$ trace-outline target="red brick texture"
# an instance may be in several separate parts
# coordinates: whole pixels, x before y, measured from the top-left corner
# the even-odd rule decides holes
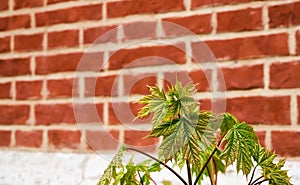
[[[116,150],[121,142],[138,147],[148,146],[153,152],[159,140],[153,139],[143,139],[148,132],[151,117],[142,120],[134,119],[141,107],[136,101],[150,92],[148,86],[158,85],[166,89],[178,79],[185,85],[192,81],[196,86],[196,97],[200,104],[201,110],[227,111],[235,115],[242,121],[246,121],[253,125],[263,145],[273,149],[281,155],[299,157],[298,147],[300,124],[300,60],[300,1],[284,1],[220,0],[118,0],[105,1],[97,0],[90,1],[68,0],[1,0],[0,9],[0,147],[27,150],[90,152],[92,150]],[[226,102],[222,105],[222,95]]]

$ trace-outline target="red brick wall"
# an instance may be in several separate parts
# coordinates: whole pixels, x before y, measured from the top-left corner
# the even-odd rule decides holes
[[[168,21],[187,28],[199,36],[211,49],[217,59],[225,81],[227,103],[226,110],[232,112],[240,119],[253,124],[259,135],[262,143],[282,155],[291,156],[300,156],[298,145],[300,138],[300,1],[294,1],[208,0],[108,0],[104,2],[100,0],[2,0],[0,6],[0,148],[6,148],[51,151],[90,151],[91,146],[97,149],[112,150],[117,148],[117,143],[104,138],[109,135],[121,142],[138,146],[155,144],[159,140],[151,139],[143,139],[149,126],[148,120],[133,122],[127,110],[137,111],[139,107],[133,102],[148,91],[145,85],[165,85],[163,78],[173,77],[176,70],[178,76],[187,75],[198,84],[198,93],[202,109],[211,109],[210,88],[205,77],[215,73],[204,65],[202,69],[195,67],[195,62],[186,52],[196,54],[199,48],[199,40],[195,40],[188,32],[171,28],[161,21]],[[75,73],[77,67],[87,48],[100,36],[97,45],[97,51],[86,57],[92,64],[85,66]],[[158,56],[171,60],[173,64],[162,63],[159,59],[146,59],[129,69],[123,69],[134,60],[150,56]],[[83,112],[78,119],[74,114],[72,98],[88,100],[79,108]],[[174,44],[148,43],[148,39],[165,41]],[[124,46],[132,41],[138,41],[134,44],[120,49],[119,46]],[[185,71],[178,71],[178,66],[184,67]],[[78,128],[77,121],[85,125]],[[85,142],[83,135],[92,142]],[[112,84],[119,78],[116,87]],[[113,107],[117,104],[118,110]]]

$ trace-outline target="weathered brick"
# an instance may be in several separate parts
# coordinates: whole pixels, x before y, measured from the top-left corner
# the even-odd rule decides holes
[[[286,96],[276,96],[270,97],[258,96],[253,97],[244,97],[234,98],[228,99],[226,103],[227,107],[226,106],[226,111],[231,113],[237,117],[241,121],[245,121],[251,124],[256,124],[275,125],[273,124],[282,125],[287,125],[291,124],[290,115],[290,97]]]
[[[43,1],[39,0],[14,0],[14,9],[28,8],[37,7],[43,6]]]
[[[0,39],[0,53],[2,53],[9,52],[10,50],[10,37],[3,37],[1,38]]]
[[[84,30],[84,43],[86,44],[95,42],[100,43],[112,42],[116,42],[117,40],[117,27],[115,26],[99,26],[101,27],[96,27],[88,28]]]
[[[75,70],[82,71],[99,71],[102,69],[103,65],[103,53],[68,53],[64,54],[50,55],[40,56],[36,57],[36,74],[47,74],[60,72],[77,71]]]
[[[182,0],[171,0],[173,1],[165,0],[136,0],[138,1],[130,0],[124,0],[126,1],[122,1],[108,2],[107,7],[107,14],[108,18],[121,17],[128,16],[126,15],[141,14],[150,14],[161,13],[166,12],[183,10],[185,9],[184,4]]]
[[[271,134],[272,145],[272,149],[278,154],[284,156],[299,156],[300,154],[299,148],[298,148],[300,140],[300,132],[294,131],[272,131]]]
[[[122,78],[124,78],[124,86],[123,91],[124,95],[135,94],[140,94],[144,95],[149,94],[149,88],[146,86],[153,86],[157,85],[156,75],[154,74],[139,74],[137,75],[126,75]]]
[[[35,17],[36,19],[36,25],[39,26],[45,26],[64,23],[70,23],[89,20],[100,20],[102,17],[102,4],[93,4],[95,5],[90,5],[78,7],[74,7],[56,10],[47,11],[45,12],[37,13]]]
[[[300,2],[293,2],[295,3],[282,4],[278,5],[270,6],[268,10],[269,15],[269,25],[271,28],[280,27],[287,27],[292,25],[296,25],[300,23]]]
[[[103,104],[99,103],[97,104],[87,103],[85,104],[73,104],[74,115],[77,123],[92,123],[103,124]]]
[[[230,39],[222,40],[215,40],[205,41],[208,46],[219,60],[230,60],[241,59],[256,58],[264,56],[283,56],[289,54],[288,43],[288,35],[285,33],[281,33],[279,34],[275,34],[259,36],[247,37]],[[196,42],[192,44],[193,54],[197,55],[199,45],[200,44]]]
[[[41,99],[42,97],[41,93],[42,89],[42,86],[43,82],[41,81],[17,81],[16,84],[16,99],[20,100],[24,100],[28,99],[32,100],[33,99]]]
[[[0,11],[3,11],[8,10],[9,6],[9,0],[2,0],[2,3],[0,5]]]
[[[162,22],[163,28],[167,37],[170,36],[177,36],[191,34],[192,31],[194,34],[198,34],[209,33],[212,31],[211,22],[211,15],[209,14],[204,14],[202,15],[197,15],[181,17],[173,17],[164,19],[162,20],[167,22],[166,23]],[[187,31],[186,29],[190,30],[191,31]],[[179,27],[182,26],[183,28]],[[172,24],[169,23],[174,23]]]
[[[299,29],[296,33],[296,53],[299,54],[300,54],[300,31]]]
[[[222,72],[227,90],[237,90],[244,89],[263,88],[264,86],[264,82],[263,65],[253,65],[249,66],[243,66],[235,68],[222,68]]]
[[[5,17],[1,17],[0,20],[0,31],[5,31],[19,29],[26,28],[30,28],[31,24],[30,17],[29,15],[14,15],[16,16]]]
[[[86,78],[85,81],[85,96],[116,96],[118,93],[118,82],[116,81],[117,79],[115,75],[110,75],[112,76],[106,76],[95,78]],[[114,88],[113,90],[113,85],[115,82]]]
[[[210,70],[195,70],[190,72],[189,71],[189,75],[193,82],[196,86],[196,88],[198,92],[205,91],[209,91],[211,90],[212,80],[212,71]]]
[[[78,80],[74,81],[75,79],[71,78],[73,79],[66,79],[52,80],[48,80],[47,82],[47,86],[48,94],[47,98],[55,98],[70,97],[74,97],[78,96],[78,87],[77,89]]]
[[[181,64],[185,63],[185,52],[178,48],[174,46],[170,46],[169,45],[165,46],[161,46],[143,47],[132,49],[123,49],[119,50],[112,55],[109,60],[109,69],[118,69],[126,67],[148,66],[169,64],[172,63]],[[136,63],[131,64],[129,63],[134,62]],[[179,44],[182,48],[182,43],[181,45]]]
[[[80,146],[81,135],[80,131],[62,130],[54,129],[48,131],[48,144],[53,147],[57,149],[69,148],[70,149],[78,149]]]
[[[26,123],[29,118],[29,112],[30,110],[29,105],[0,105],[0,125],[25,125]]]
[[[53,32],[48,33],[48,48],[54,48],[71,47],[75,47],[79,45],[79,31],[77,30],[67,30],[63,31]]]
[[[13,76],[26,75],[31,74],[30,67],[30,58],[16,58],[12,59],[0,59],[0,76]]]
[[[253,0],[225,0],[227,1],[221,0],[213,0],[215,1],[209,0],[192,0],[192,5],[191,3],[192,9],[194,9],[204,6],[211,6],[222,5],[233,4],[244,3],[252,1]]]
[[[15,38],[15,45],[14,49],[17,51],[27,51],[42,50],[43,46],[42,44],[43,42],[43,33],[38,33],[38,34],[20,35],[16,35]]]
[[[217,13],[217,21],[218,25],[217,26],[217,31],[219,32],[236,31],[241,31],[258,30],[263,29],[262,16],[262,8],[246,8],[248,9],[243,9],[239,10],[231,11]]]
[[[43,131],[41,130],[31,130],[29,131],[17,130],[15,133],[16,146],[27,147],[33,147],[38,148],[36,147],[41,147],[43,138]]]
[[[11,97],[11,83],[9,82],[5,83],[1,83],[0,86],[0,99],[10,99]]]
[[[155,148],[155,145],[158,143],[159,139],[157,138],[145,138],[149,133],[149,131],[142,131],[130,130],[126,130],[125,132],[124,139],[124,143],[127,145],[138,147],[148,146]]]
[[[270,83],[269,87],[273,89],[276,89],[281,88],[279,89],[286,88],[299,88],[300,86],[300,76],[299,72],[300,68],[300,61],[292,61],[294,62],[274,63],[270,66]]]
[[[36,124],[38,125],[42,125],[61,124],[75,124],[76,122],[74,115],[73,107],[72,104],[39,104],[35,106],[35,110]]]
[[[256,131],[256,135],[258,136],[259,142],[263,147],[266,147],[265,139],[266,137],[266,132],[264,131]]]
[[[0,147],[9,147],[9,146],[11,142],[11,131],[9,130],[1,130],[0,133]]]
[[[300,124],[300,96],[298,96],[297,99],[297,105],[298,107],[297,106],[298,110],[298,124]]]
[[[86,131],[86,141],[89,147],[93,149],[94,150],[116,150],[118,149],[119,139],[119,132],[114,130],[108,131],[88,131],[90,130]]]
[[[141,22],[137,22],[126,24],[123,25],[124,34],[124,38],[125,40],[142,39],[152,39],[156,38],[156,30],[157,22],[151,21],[139,21]]]
[[[74,1],[79,1],[77,0],[47,0],[47,5],[59,3],[63,2]]]

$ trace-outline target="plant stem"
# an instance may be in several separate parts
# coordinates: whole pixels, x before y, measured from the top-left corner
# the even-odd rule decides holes
[[[254,168],[249,182],[248,185],[251,185],[252,181],[253,180],[256,169],[258,166],[257,164]]]
[[[137,171],[140,179],[141,185],[144,185],[143,180],[141,176],[139,171]]]
[[[209,169],[207,165],[206,167],[206,171],[207,169],[208,174],[211,184],[212,185],[214,185],[214,182],[213,184],[211,173],[210,174]]]
[[[170,171],[176,176],[177,176],[180,181],[185,185],[188,185],[186,181],[176,172],[171,168],[165,164],[165,163],[154,157],[144,152],[137,149],[128,147],[127,150],[135,151],[148,157],[154,160],[159,163],[165,167]]]
[[[186,163],[188,176],[188,184],[191,185],[192,185],[192,177],[190,167],[189,161],[186,159]]]
[[[259,183],[259,185],[264,182],[267,181],[271,180],[269,179],[265,179],[263,180],[262,180],[258,182],[257,182],[254,184],[252,185],[258,185]]]
[[[259,177],[255,180],[255,181],[248,185],[252,185],[264,177],[263,175]]]
[[[194,183],[194,185],[197,185],[197,183],[204,171],[206,167],[217,150],[217,147],[216,147],[211,154],[208,159],[203,166],[200,171]]]

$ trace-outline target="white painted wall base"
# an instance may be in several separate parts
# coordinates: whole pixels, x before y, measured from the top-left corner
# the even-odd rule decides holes
[[[0,151],[0,185],[76,185],[95,185],[102,172],[106,167],[109,161],[102,156],[94,154],[55,153],[30,152],[12,151]],[[246,185],[246,180],[236,175],[232,167],[229,170],[229,175],[225,176],[220,174],[218,185],[230,185],[234,184],[239,185]],[[293,185],[300,185],[300,160],[288,160],[286,167],[290,169],[289,173],[292,177]],[[171,180],[173,179],[173,184],[180,184],[180,182],[175,180],[175,177],[164,169],[163,173],[155,174],[154,180],[156,178],[158,183],[164,179]],[[209,184],[206,181],[204,185]],[[183,170],[181,173],[186,174]],[[108,155],[109,157],[113,155]]]

